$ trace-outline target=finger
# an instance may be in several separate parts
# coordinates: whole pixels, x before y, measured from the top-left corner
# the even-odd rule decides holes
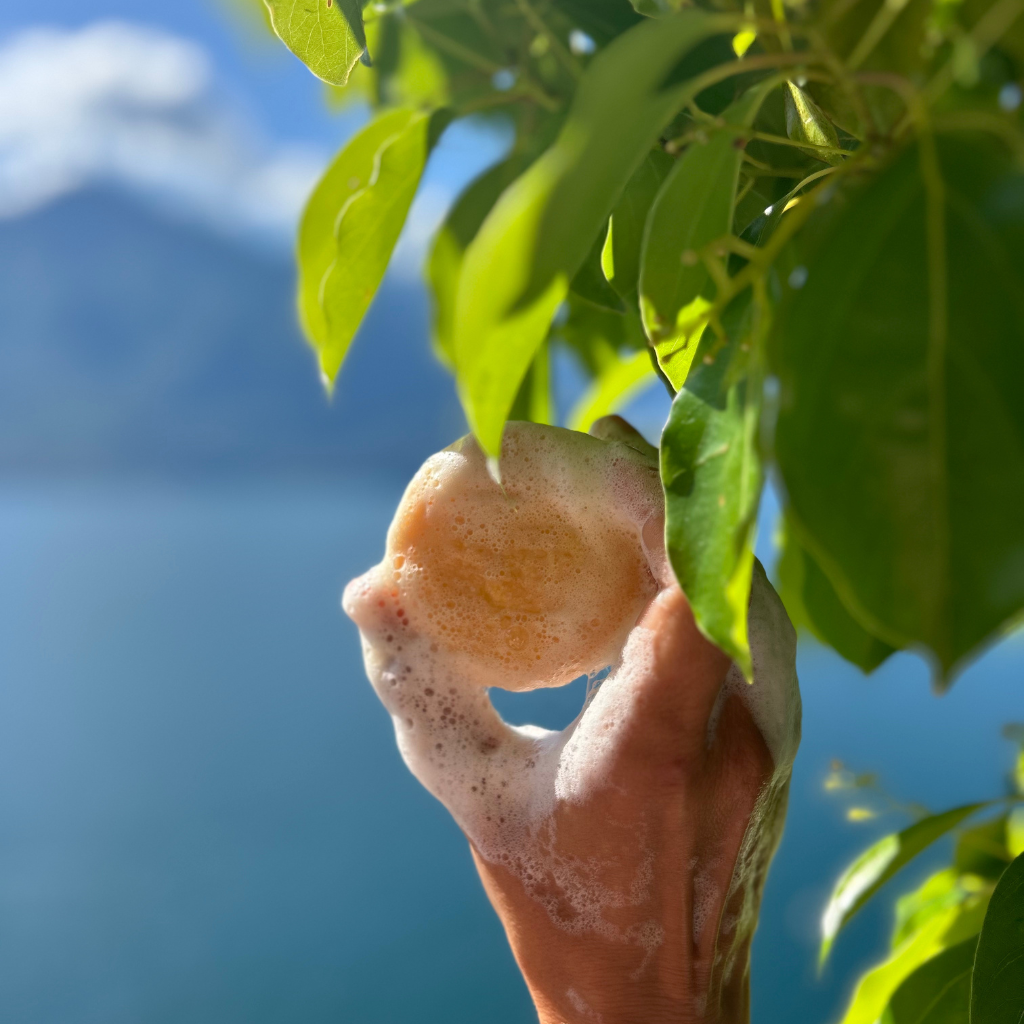
[[[609,441],[619,441],[656,460],[658,456],[658,449],[648,443],[644,437],[630,424],[623,417],[616,415],[609,415],[598,419],[591,426],[589,432],[592,436]]]
[[[719,693],[731,665],[731,660],[700,633],[686,598],[676,583],[660,592],[641,618],[638,629],[627,646],[621,671],[632,687],[629,727],[623,737],[623,755],[634,756],[651,765],[674,770],[689,769],[706,758],[709,724]]]

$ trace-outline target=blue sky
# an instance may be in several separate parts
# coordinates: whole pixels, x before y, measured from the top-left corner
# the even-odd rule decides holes
[[[126,0],[56,1],[43,7],[7,4],[0,11],[0,217],[16,216],[82,186],[101,181],[127,187],[217,227],[289,248],[302,202],[331,154],[366,120],[367,111],[358,105],[339,112],[327,108],[321,83],[257,25],[250,27],[230,13],[229,0],[184,0],[147,6]],[[448,131],[432,159],[393,269],[415,271],[427,238],[457,189],[500,155],[504,141],[459,123]]]

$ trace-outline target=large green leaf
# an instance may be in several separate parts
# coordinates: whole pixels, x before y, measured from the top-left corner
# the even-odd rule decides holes
[[[754,560],[752,544],[762,477],[757,446],[761,395],[752,380],[746,379],[730,384],[731,364],[739,353],[739,342],[744,336],[749,302],[734,302],[729,344],[713,358],[710,354],[716,343],[709,329],[700,351],[708,353],[675,397],[661,443],[661,474],[666,496],[666,543],[673,570],[690,603],[699,629],[739,665],[749,680],[752,672],[747,632],[747,611]]]
[[[996,885],[981,932],[976,955],[971,1000],[971,1024],[1019,1024],[1024,1017],[1024,855],[1020,855],[1008,867]]]
[[[926,848],[947,833],[985,804],[976,803],[955,808],[937,815],[930,815],[899,832],[885,836],[866,850],[842,873],[835,886],[822,918],[822,941],[820,949],[820,962],[825,960],[839,931],[881,886]]]
[[[828,579],[797,538],[791,524],[786,523],[784,530],[781,553],[778,565],[779,592],[795,625],[808,627],[815,636],[865,672],[870,673],[892,654],[894,649],[868,632],[846,609]]]
[[[807,260],[806,285],[790,292],[775,322],[774,363],[782,386],[775,449],[800,536],[841,597],[871,632],[897,647],[924,646],[934,654],[944,679],[1024,608],[1024,351],[1024,178],[990,139],[940,139],[937,168],[944,182],[942,192],[926,190],[921,168],[932,171],[927,152],[912,147],[849,201]]]
[[[426,160],[439,132],[447,123],[447,113],[429,114],[398,110],[384,115],[355,136],[337,156],[308,201],[299,229],[299,315],[318,356],[324,379],[330,385],[335,378],[354,335],[380,283],[414,197]]]
[[[706,142],[692,142],[669,173],[649,211],[643,240],[639,284],[640,308],[647,334],[656,350],[661,367],[675,388],[680,388],[687,376],[710,306],[703,296],[709,288],[709,273],[698,252],[731,231],[738,173],[743,154],[739,130],[752,124],[771,83],[753,87],[722,114],[723,127],[708,130],[712,133]]]
[[[454,323],[457,286],[465,251],[501,193],[520,173],[526,163],[522,157],[514,155],[489,168],[471,183],[459,196],[436,235],[428,258],[426,267],[434,304],[433,341],[438,357],[450,368],[454,368]]]
[[[920,966],[902,982],[893,995],[879,1024],[969,1024],[969,1011],[972,975],[977,938],[972,938],[943,951]]]
[[[694,9],[657,22],[643,22],[622,35],[594,58],[579,84],[568,119],[555,144],[502,195],[467,250],[458,290],[454,349],[459,389],[469,424],[489,457],[497,458],[503,425],[521,380],[575,274],[633,172],[648,153],[662,129],[688,96],[689,83],[662,88],[663,82],[683,54],[726,24],[722,18]]]
[[[606,278],[618,294],[633,306],[637,306],[641,255],[644,231],[648,213],[665,179],[674,165],[674,159],[659,147],[652,150],[632,175],[613,211],[602,255],[602,267]]]
[[[353,68],[367,49],[363,24],[361,3],[356,0],[265,0],[274,30],[285,44],[318,78],[337,86],[345,85]]]

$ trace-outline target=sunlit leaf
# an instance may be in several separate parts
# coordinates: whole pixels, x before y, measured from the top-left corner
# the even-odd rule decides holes
[[[983,925],[976,954],[971,1001],[971,1024],[1019,1024],[1024,1017],[1024,855],[1020,855],[1006,870],[996,885]]]
[[[961,904],[967,895],[960,883],[960,875],[956,870],[949,868],[933,874],[915,890],[900,897],[895,904],[895,923],[891,944],[892,948],[896,949],[923,927],[925,923],[937,914],[942,913]]]
[[[784,530],[781,553],[778,565],[779,592],[795,625],[808,627],[815,636],[866,673],[870,673],[891,655],[894,649],[865,630],[843,605],[824,573],[799,542],[791,525],[787,523]]]
[[[992,880],[998,879],[1012,859],[1007,849],[1007,815],[1003,814],[964,831],[959,835],[954,855],[954,866],[960,873],[968,873]]]
[[[813,146],[839,149],[839,139],[834,126],[809,95],[793,82],[786,82],[784,88],[787,135],[794,140],[809,143]],[[812,150],[811,155],[831,164],[841,163],[844,159],[839,153],[828,153],[821,150]]]
[[[876,891],[920,853],[985,804],[977,803],[955,808],[940,814],[928,816],[899,832],[885,836],[862,853],[841,875],[835,886],[822,918],[822,940],[819,957],[822,962],[826,959],[837,934]]]
[[[666,498],[666,541],[672,568],[691,605],[697,623],[702,632],[733,659],[749,679],[752,672],[747,632],[747,612],[754,561],[752,544],[762,477],[757,446],[761,395],[749,379],[729,385],[730,364],[737,356],[748,303],[735,303],[732,341],[713,358],[715,339],[709,330],[700,352],[707,352],[676,396],[661,441],[661,472]]]
[[[454,346],[459,389],[468,420],[482,447],[493,459],[499,451],[502,428],[522,378],[572,280],[628,180],[654,144],[658,134],[687,96],[688,83],[661,88],[666,76],[684,53],[723,26],[723,19],[692,8],[674,17],[638,24],[597,54],[581,80],[565,127],[553,147],[504,192],[468,249],[459,285]]]
[[[626,307],[622,300],[606,278],[602,268],[602,250],[605,246],[606,233],[603,229],[597,236],[589,252],[570,283],[570,288],[572,292],[595,305],[603,307],[619,313],[625,312]]]
[[[840,1024],[877,1024],[890,999],[901,983],[919,967],[947,947],[945,937],[960,912],[954,907],[934,915],[886,960],[862,976],[856,987],[848,1009]]]
[[[807,259],[807,273],[789,293],[775,320],[774,360],[781,388],[775,451],[800,536],[846,605],[874,634],[896,647],[923,646],[932,651],[945,680],[1024,608],[1024,410],[1020,383],[1024,378],[1024,178],[991,139],[939,139],[939,163],[946,193],[932,204],[933,218],[943,215],[946,230],[929,246],[921,149],[912,148],[851,199]]]
[[[724,127],[708,129],[709,139],[692,142],[670,171],[650,209],[643,243],[639,283],[640,307],[646,331],[657,352],[659,363],[674,387],[680,388],[689,370],[709,305],[700,299],[709,288],[709,274],[700,251],[730,233],[739,168],[742,161],[742,139],[735,129],[750,126],[768,90],[763,84],[750,90],[723,113]]]
[[[554,424],[554,414],[551,389],[550,355],[547,343],[543,343],[536,353],[526,374],[523,379],[509,415],[509,420],[518,420],[546,424]]]
[[[414,197],[429,152],[447,121],[447,115],[418,113],[402,110],[384,115],[355,136],[337,156],[314,191],[303,214],[299,234],[299,307],[301,320],[318,355],[325,381],[333,382],[354,335],[380,283]]]
[[[571,429],[587,432],[595,420],[618,411],[655,381],[656,377],[648,352],[640,351],[612,363],[601,375],[596,378],[569,414],[567,426]]]
[[[353,68],[367,49],[360,0],[265,0],[274,30],[289,49],[319,78],[333,85],[345,85]]]
[[[1007,851],[1014,859],[1024,852],[1024,807],[1017,807],[1010,813],[1007,823]]]
[[[453,339],[456,293],[465,250],[501,193],[524,168],[524,160],[518,156],[513,156],[491,167],[472,182],[459,196],[436,235],[427,262],[427,274],[431,289],[434,313],[432,339],[439,358],[450,368],[454,367]]]
[[[944,950],[920,966],[902,982],[894,993],[881,1019],[881,1024],[969,1024],[969,1012],[972,975],[977,938],[973,938]]]

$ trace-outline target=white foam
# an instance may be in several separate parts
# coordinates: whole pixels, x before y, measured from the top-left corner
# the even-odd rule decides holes
[[[653,458],[617,440],[602,440],[555,428],[510,423],[503,446],[501,489],[490,479],[476,443],[466,439],[427,461],[407,490],[391,528],[384,561],[348,586],[343,606],[360,627],[368,676],[393,719],[400,752],[413,773],[450,811],[483,859],[508,868],[562,929],[575,933],[593,933],[643,949],[641,972],[664,938],[655,919],[624,928],[611,924],[609,911],[647,904],[652,892],[654,861],[643,827],[629,840],[642,855],[627,887],[604,885],[605,863],[559,852],[556,808],[582,803],[594,791],[615,784],[610,769],[639,687],[650,674],[654,634],[636,621],[660,589],[672,582],[664,552],[662,495]],[[785,787],[799,735],[799,699],[794,668],[795,638],[781,605],[758,565],[754,576],[749,621],[754,667],[753,685],[730,671],[718,702],[735,692],[750,710],[776,763],[773,784]],[[560,685],[608,665],[612,669],[575,722],[562,732],[506,725],[492,706],[486,689]],[[739,870],[749,888],[754,873],[766,866],[777,839],[759,799],[750,844],[745,838]],[[697,866],[694,878],[694,940],[707,928],[721,896]]]

